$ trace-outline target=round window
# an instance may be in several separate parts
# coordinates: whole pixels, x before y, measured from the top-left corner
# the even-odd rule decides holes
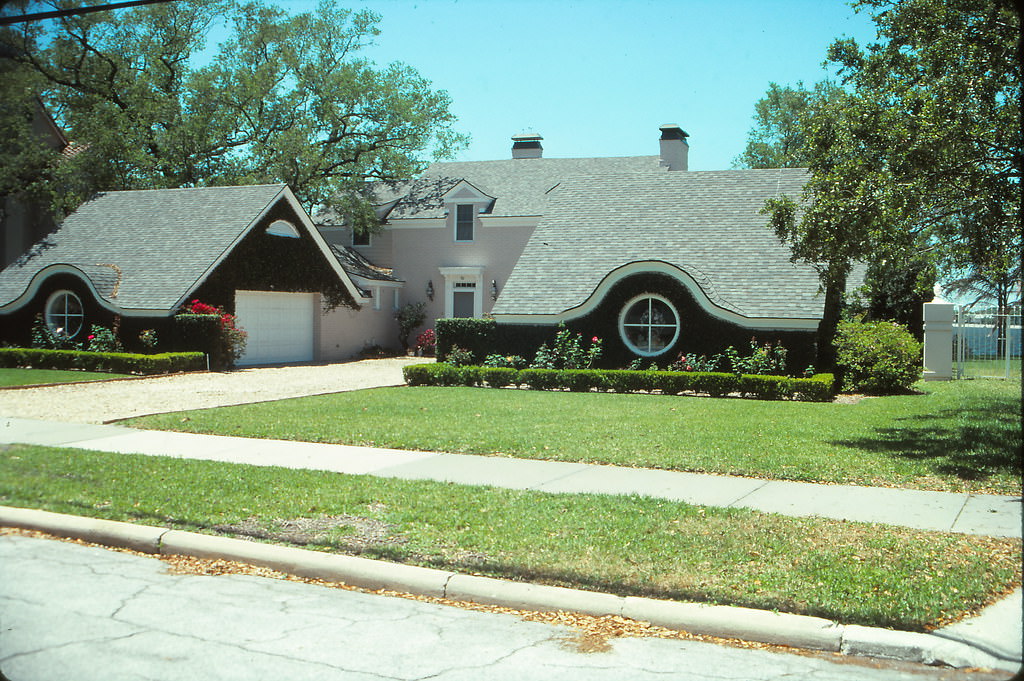
[[[63,290],[51,294],[47,301],[45,311],[45,320],[48,328],[55,335],[73,339],[81,330],[84,322],[84,309],[78,296],[71,291]]]
[[[676,310],[668,300],[656,294],[643,294],[632,299],[624,306],[619,319],[619,329],[621,337],[629,349],[640,356],[650,357],[662,354],[676,342],[679,332],[679,318]]]

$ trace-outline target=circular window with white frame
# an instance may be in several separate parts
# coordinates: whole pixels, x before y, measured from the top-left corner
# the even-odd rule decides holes
[[[57,336],[68,338],[74,338],[81,330],[84,323],[84,308],[80,299],[75,293],[67,290],[60,290],[50,294],[45,307],[45,322],[50,332]]]
[[[674,306],[664,297],[656,294],[645,293],[632,298],[623,308],[619,317],[619,333],[626,346],[635,354],[645,357],[653,357],[664,353],[677,341],[680,329],[679,316]]]

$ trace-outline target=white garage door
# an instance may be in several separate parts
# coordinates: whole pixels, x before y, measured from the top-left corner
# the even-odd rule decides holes
[[[314,327],[318,296],[314,294],[246,291],[236,291],[235,308],[238,325],[248,333],[245,353],[237,364],[243,365],[309,362],[314,359]]]

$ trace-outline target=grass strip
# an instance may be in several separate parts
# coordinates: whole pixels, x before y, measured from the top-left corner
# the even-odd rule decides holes
[[[93,381],[129,377],[127,374],[65,370],[58,370],[11,368],[0,368],[0,387],[9,387],[27,385],[42,385],[49,384]]]
[[[785,517],[740,509],[718,509],[639,497],[554,494],[151,457],[16,445],[0,450],[0,500],[2,504],[204,532],[241,535],[324,550],[508,578],[633,595],[737,605],[820,616],[843,622],[924,631],[974,612],[1021,582],[1021,541],[929,532],[859,523]]]
[[[552,392],[448,387],[387,388],[138,418],[126,422],[137,427],[203,433],[476,454],[504,454],[519,457],[737,475],[776,479],[948,491],[1021,494],[1021,390],[1019,381],[980,380],[919,384],[921,394],[864,399],[854,404],[785,402],[677,396]]]

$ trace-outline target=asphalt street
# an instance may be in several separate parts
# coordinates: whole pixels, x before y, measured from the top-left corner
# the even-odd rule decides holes
[[[667,679],[766,681],[784,679],[891,681],[945,679],[1008,679],[1010,673],[944,669],[876,660],[746,649],[697,641],[648,638],[614,638],[603,641],[583,641],[579,629],[526,621],[514,615],[486,613],[406,599],[248,575],[205,576],[173,573],[158,559],[60,541],[8,535],[0,537],[0,668],[9,681],[123,681],[337,679],[360,681],[585,679],[589,681]]]

